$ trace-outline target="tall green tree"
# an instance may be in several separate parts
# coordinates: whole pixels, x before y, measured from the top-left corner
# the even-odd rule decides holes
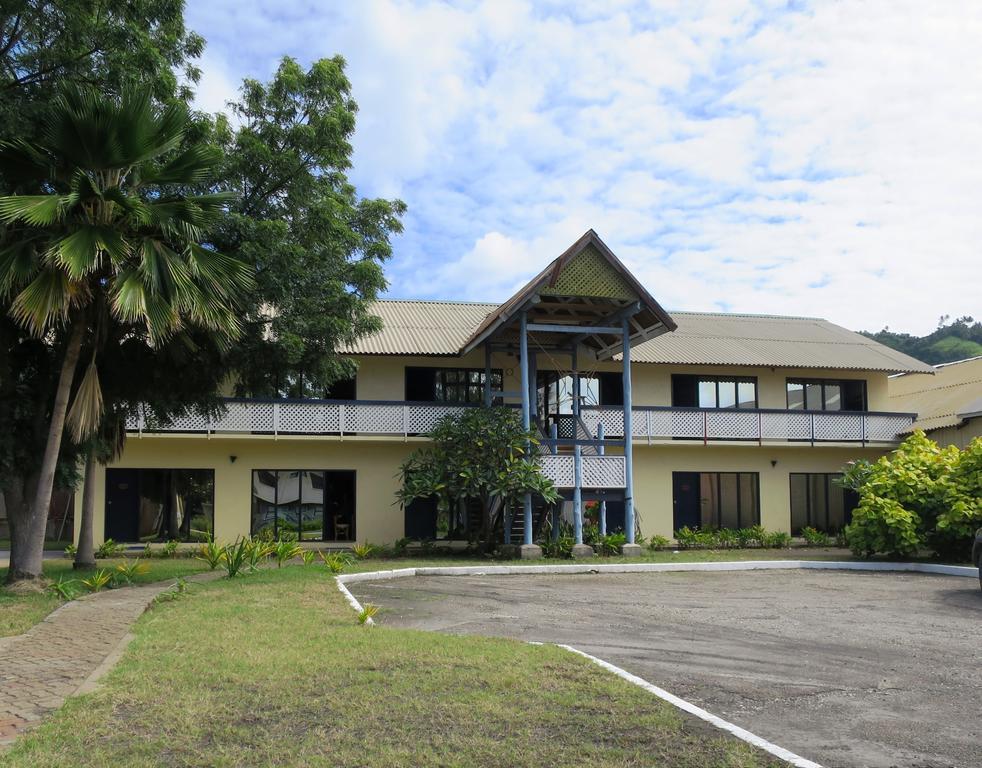
[[[0,4],[0,135],[37,137],[50,110],[54,95],[68,85],[88,85],[117,93],[136,80],[158,103],[191,99],[191,87],[201,74],[192,61],[202,54],[204,38],[185,29],[182,0],[3,0]]]
[[[0,137],[39,138],[49,121],[59,91],[69,85],[84,85],[117,94],[134,80],[160,104],[187,99],[200,73],[193,63],[203,49],[204,39],[185,28],[182,0],[3,0],[0,4]],[[9,301],[0,300],[0,425],[0,488],[7,510],[22,510],[34,498],[61,361],[68,339],[64,328],[55,328],[42,339],[33,336],[8,315]],[[57,473],[58,487],[71,488],[77,483],[77,446],[70,439],[63,442]],[[43,192],[38,179],[9,179],[0,168],[0,194]]]
[[[63,326],[67,334],[35,496],[29,509],[11,512],[11,558],[8,581],[40,577],[45,524],[66,418],[78,443],[96,433],[104,416],[95,342],[69,412],[68,405],[81,351],[88,338],[99,340],[111,323],[134,324],[154,347],[190,324],[233,338],[239,333],[239,302],[251,285],[251,269],[238,260],[201,244],[204,232],[215,225],[228,198],[223,194],[189,195],[171,192],[204,183],[221,159],[217,150],[199,143],[184,143],[190,120],[183,104],[157,109],[145,93],[128,92],[116,99],[88,90],[72,90],[59,98],[41,141],[4,143],[0,163],[6,178],[43,179],[44,194],[0,197],[0,220],[5,226],[0,262],[0,295],[10,297],[10,315],[38,339]]]
[[[402,230],[400,220],[406,206],[400,201],[360,198],[345,174],[351,166],[351,143],[357,109],[341,56],[315,62],[306,70],[291,58],[284,58],[269,84],[246,79],[239,100],[231,105],[234,122],[218,119],[215,133],[227,159],[221,173],[226,188],[238,200],[213,236],[217,247],[256,266],[256,283],[242,336],[231,352],[230,362],[237,372],[238,394],[256,396],[322,397],[331,383],[354,372],[351,362],[338,353],[339,348],[378,328],[378,321],[370,312],[371,304],[386,285],[381,264],[391,255],[391,237]]]

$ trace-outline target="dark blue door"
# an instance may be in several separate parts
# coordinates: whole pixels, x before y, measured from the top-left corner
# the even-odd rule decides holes
[[[700,489],[700,474],[689,472],[674,472],[673,480],[674,531],[684,527],[694,528],[700,526],[701,522]]]
[[[139,542],[139,507],[140,501],[139,478],[139,469],[106,469],[106,480],[105,538],[110,538],[117,542]]]

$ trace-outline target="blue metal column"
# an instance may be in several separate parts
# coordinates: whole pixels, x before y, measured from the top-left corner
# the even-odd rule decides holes
[[[573,496],[574,516],[574,535],[576,544],[583,544],[582,486],[581,461],[581,446],[575,444],[574,449],[574,492]]]
[[[581,446],[574,442],[574,493],[573,495],[575,544],[583,544],[583,519],[582,496],[582,469]],[[580,387],[576,346],[574,344],[571,355],[571,362],[573,385],[573,398],[572,409],[574,422],[573,429],[573,435],[574,441],[578,438],[579,396]]]
[[[601,500],[599,508],[599,523],[600,535],[606,536],[607,532],[606,511],[606,500]],[[598,423],[596,436],[600,443],[598,447],[598,454],[602,456],[606,453],[603,443],[604,435],[604,427],[602,422]]]
[[[524,430],[529,430],[531,426],[529,361],[527,331],[527,311],[522,311],[520,318],[520,360],[522,403],[522,422]],[[523,500],[524,512],[524,544],[532,545],[532,508],[531,493],[526,493]],[[531,452],[531,446],[527,446],[527,451]],[[527,460],[531,460],[531,456],[527,455]]]
[[[630,345],[630,329],[629,318],[624,318],[623,323],[623,348],[622,361],[623,399],[624,445],[625,467],[625,496],[624,500],[625,514],[625,528],[626,540],[628,544],[635,544],[635,519],[633,501],[633,444],[632,399]]]
[[[557,502],[553,504],[552,513],[552,523],[551,538],[553,542],[558,541],[560,534],[561,516],[560,511],[562,502]],[[558,441],[558,426],[554,421],[550,426],[550,437],[553,441]],[[558,453],[558,444],[553,442],[551,446],[551,451],[554,456]]]

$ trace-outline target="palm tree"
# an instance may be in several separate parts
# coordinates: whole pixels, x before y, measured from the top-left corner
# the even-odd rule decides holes
[[[188,139],[189,115],[183,104],[157,108],[147,95],[133,91],[114,98],[89,90],[73,90],[60,97],[41,140],[32,144],[22,141],[0,143],[0,170],[8,180],[38,193],[0,197],[0,295],[13,319],[35,336],[64,346],[37,489],[24,519],[11,515],[11,558],[8,581],[39,578],[46,517],[66,418],[74,439],[81,443],[99,427],[103,411],[96,352],[110,322],[134,325],[156,346],[183,327],[198,326],[232,339],[239,333],[238,302],[252,280],[249,267],[202,244],[205,231],[222,215],[229,198],[218,194],[191,195],[184,192],[205,183],[221,157],[216,149]],[[82,347],[93,353],[68,409]]]

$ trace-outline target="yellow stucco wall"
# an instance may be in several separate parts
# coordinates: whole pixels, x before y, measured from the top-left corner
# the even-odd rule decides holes
[[[718,445],[695,443],[680,443],[667,446],[634,445],[634,479],[636,503],[643,535],[673,536],[673,472],[752,472],[760,474],[760,524],[770,530],[790,532],[790,474],[798,472],[827,473],[839,472],[848,461],[860,458],[876,458],[885,451],[876,449],[797,446]]]
[[[251,472],[257,469],[335,469],[356,471],[356,530],[359,541],[391,542],[404,535],[404,515],[395,501],[398,466],[421,441],[394,439],[246,436],[131,436],[116,467],[129,468],[213,469],[215,474],[215,537],[225,540],[249,534],[251,510]],[[850,459],[879,456],[883,450],[845,447],[782,445],[707,445],[683,442],[652,446],[635,445],[635,496],[644,535],[673,535],[672,471],[757,472],[760,476],[761,523],[769,529],[790,530],[789,472],[837,472]],[[714,366],[670,366],[639,364],[632,373],[635,405],[671,405],[671,374],[677,373],[757,377],[760,408],[786,408],[786,378],[866,378],[870,410],[888,410],[886,374],[799,369],[741,368]],[[403,400],[406,365],[483,368],[484,354],[479,350],[464,358],[360,357],[356,394],[359,400]],[[515,355],[497,352],[491,365],[504,370],[506,391],[519,389],[518,361]],[[97,542],[102,542],[105,528],[105,471],[97,476],[95,534]],[[569,356],[540,353],[538,364],[541,370],[569,370]],[[621,371],[619,362],[582,363],[581,371]]]
[[[887,390],[887,373],[807,369],[635,364],[632,373],[633,402],[638,406],[671,405],[671,374],[700,374],[757,378],[759,407],[764,408],[783,409],[787,407],[786,378],[866,379],[869,410],[890,411]],[[484,368],[484,355],[479,351],[462,358],[427,358],[364,356],[358,358],[357,397],[363,400],[403,400],[405,393],[405,367],[413,366]],[[504,370],[506,390],[517,391],[519,387],[519,368],[517,356],[497,351],[492,357],[492,366]],[[570,370],[569,355],[540,352],[538,356],[538,370]],[[580,364],[581,371],[621,371],[620,362],[593,363],[585,361]]]
[[[366,440],[359,439],[247,438],[147,436],[129,439],[122,458],[113,467],[213,469],[215,478],[215,533],[217,539],[230,540],[250,533],[251,497],[251,474],[254,469],[335,469],[356,471],[356,525],[358,541],[392,542],[404,535],[404,513],[395,502],[398,466],[421,442]],[[635,493],[643,534],[673,535],[672,471],[757,472],[760,477],[761,523],[770,530],[790,530],[789,472],[838,472],[849,459],[880,456],[882,450],[854,448],[692,444],[680,442],[676,445],[635,445]],[[105,471],[97,474],[95,532],[97,544],[103,540],[105,525]]]
[[[960,426],[943,428],[930,431],[927,436],[943,447],[953,445],[961,449],[966,448],[975,438],[982,438],[982,417],[975,417]]]

